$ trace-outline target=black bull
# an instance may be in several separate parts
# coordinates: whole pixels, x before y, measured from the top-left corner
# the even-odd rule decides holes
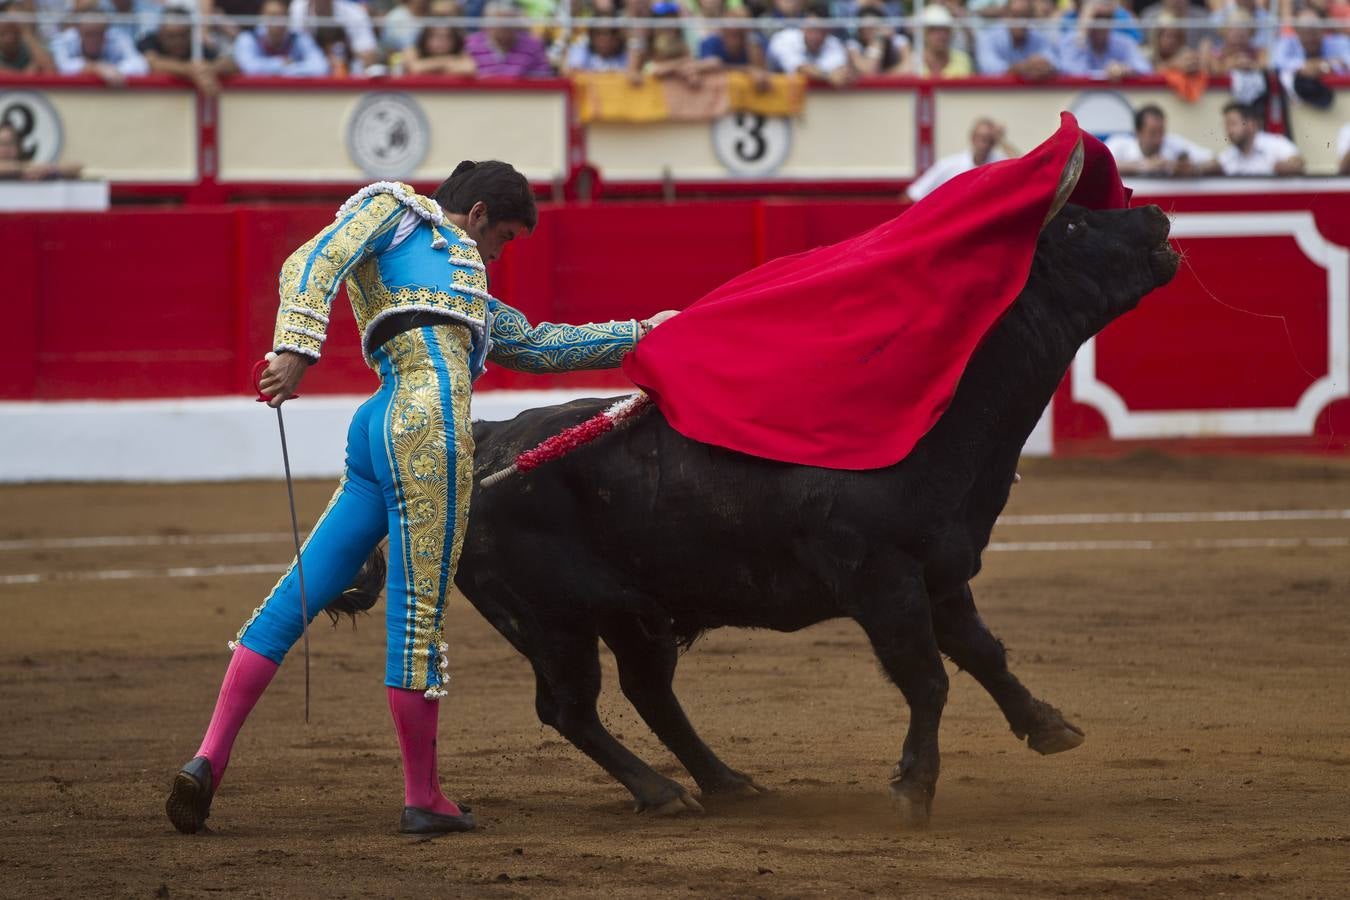
[[[688,440],[653,412],[554,463],[475,493],[457,584],[475,607],[530,661],[537,678],[536,713],[631,791],[640,810],[677,811],[699,805],[681,785],[653,771],[604,728],[595,709],[601,683],[597,637],[613,650],[624,695],[705,793],[758,790],[752,779],[726,765],[697,735],[671,689],[679,648],[707,629],[730,626],[793,631],[837,616],[855,619],[912,713],[890,787],[903,818],[918,825],[928,820],[939,771],[938,730],[949,686],[942,655],[976,678],[997,702],[1016,736],[1041,754],[1068,750],[1083,742],[1082,732],[1029,692],[1007,668],[1004,649],[979,618],[969,585],[1010,491],[1021,448],[1081,344],[1175,274],[1178,258],[1167,245],[1169,221],[1157,207],[1105,212],[1067,206],[1043,229],[1025,288],[970,361],[949,409],[903,461],[886,469],[852,472],[770,462]],[[600,411],[606,401],[590,400],[528,411],[509,422],[475,424],[478,476],[500,470],[520,452]]]

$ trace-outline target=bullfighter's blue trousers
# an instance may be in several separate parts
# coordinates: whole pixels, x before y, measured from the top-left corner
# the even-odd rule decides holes
[[[359,407],[348,429],[345,470],[335,494],[302,547],[306,587],[306,605],[311,620],[345,590],[378,542],[388,535],[387,632],[386,686],[424,691],[429,698],[444,696],[445,646],[440,640],[445,597],[453,582],[467,522],[472,481],[473,442],[469,406],[471,383],[469,369],[470,335],[466,327],[447,323],[410,330],[393,338],[372,352],[382,381],[379,390]],[[294,562],[239,632],[238,642],[279,664],[301,634],[299,580]]]

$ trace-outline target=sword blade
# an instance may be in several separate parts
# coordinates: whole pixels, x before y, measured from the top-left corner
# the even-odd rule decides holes
[[[307,622],[308,616],[305,582],[292,477],[282,410],[280,404],[276,409],[283,459],[292,526],[300,593],[300,605],[304,651],[305,697],[304,718],[307,725],[310,717],[310,657]]]

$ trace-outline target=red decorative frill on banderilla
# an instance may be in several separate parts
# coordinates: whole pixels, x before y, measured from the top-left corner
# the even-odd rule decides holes
[[[527,472],[545,463],[559,459],[581,446],[590,442],[644,411],[652,403],[645,393],[638,392],[617,402],[598,414],[547,439],[535,447],[518,455],[510,466],[483,478],[481,483],[484,488],[491,487],[517,472]]]

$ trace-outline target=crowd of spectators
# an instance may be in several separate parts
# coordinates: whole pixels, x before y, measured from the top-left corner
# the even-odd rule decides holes
[[[1182,91],[1211,76],[1232,75],[1235,100],[1223,112],[1229,146],[1217,157],[1182,136],[1170,134],[1159,106],[1139,109],[1133,134],[1114,136],[1108,144],[1126,175],[1295,174],[1304,171],[1298,148],[1285,137],[1267,133],[1242,84],[1266,91],[1265,70],[1275,71],[1290,92],[1318,106],[1330,102],[1323,76],[1350,72],[1350,0],[1135,0],[930,0],[914,22],[923,39],[894,22],[913,13],[906,0],[0,0],[0,71],[96,75],[111,84],[153,72],[183,79],[212,94],[232,74],[303,78],[426,75],[527,78],[584,72],[625,72],[636,84],[650,78],[680,79],[694,86],[708,73],[725,68],[746,69],[761,85],[769,73],[793,73],[839,87],[862,77],[897,75],[950,78],[1009,75],[1032,82],[1066,76],[1114,79],[1158,73]],[[914,200],[952,175],[1017,152],[1007,146],[1001,126],[984,118],[973,126],[971,151],[940,160],[907,190]],[[1337,150],[1341,173],[1350,173],[1350,129],[1345,126]],[[0,178],[17,176],[5,168],[6,133],[0,128]],[[612,19],[650,19],[645,27],[621,27]],[[855,28],[837,28],[829,19],[854,19]],[[193,22],[198,13],[212,17],[204,29]],[[557,2],[573,4],[561,18]]]
[[[913,29],[894,28],[894,19],[913,14],[908,0],[0,0],[0,70],[95,74],[111,83],[149,72],[169,73],[212,91],[228,73],[293,77],[396,76],[403,73],[481,77],[533,77],[584,71],[626,72],[636,81],[649,76],[697,81],[704,73],[725,67],[744,68],[759,76],[774,72],[797,73],[819,82],[842,86],[860,77],[903,74],[948,78],[1009,75],[1032,81],[1064,76],[1116,79],[1154,73],[1190,79],[1268,68],[1303,80],[1350,71],[1350,0],[931,0],[915,23],[923,34],[921,51]],[[214,18],[194,53],[190,6]],[[658,20],[646,27],[621,28],[603,20],[622,17]],[[87,16],[95,12],[121,14],[112,25]],[[832,27],[827,19],[855,19],[856,28]],[[427,23],[436,19],[462,19],[464,27]],[[38,21],[23,21],[13,13],[33,13]]]

